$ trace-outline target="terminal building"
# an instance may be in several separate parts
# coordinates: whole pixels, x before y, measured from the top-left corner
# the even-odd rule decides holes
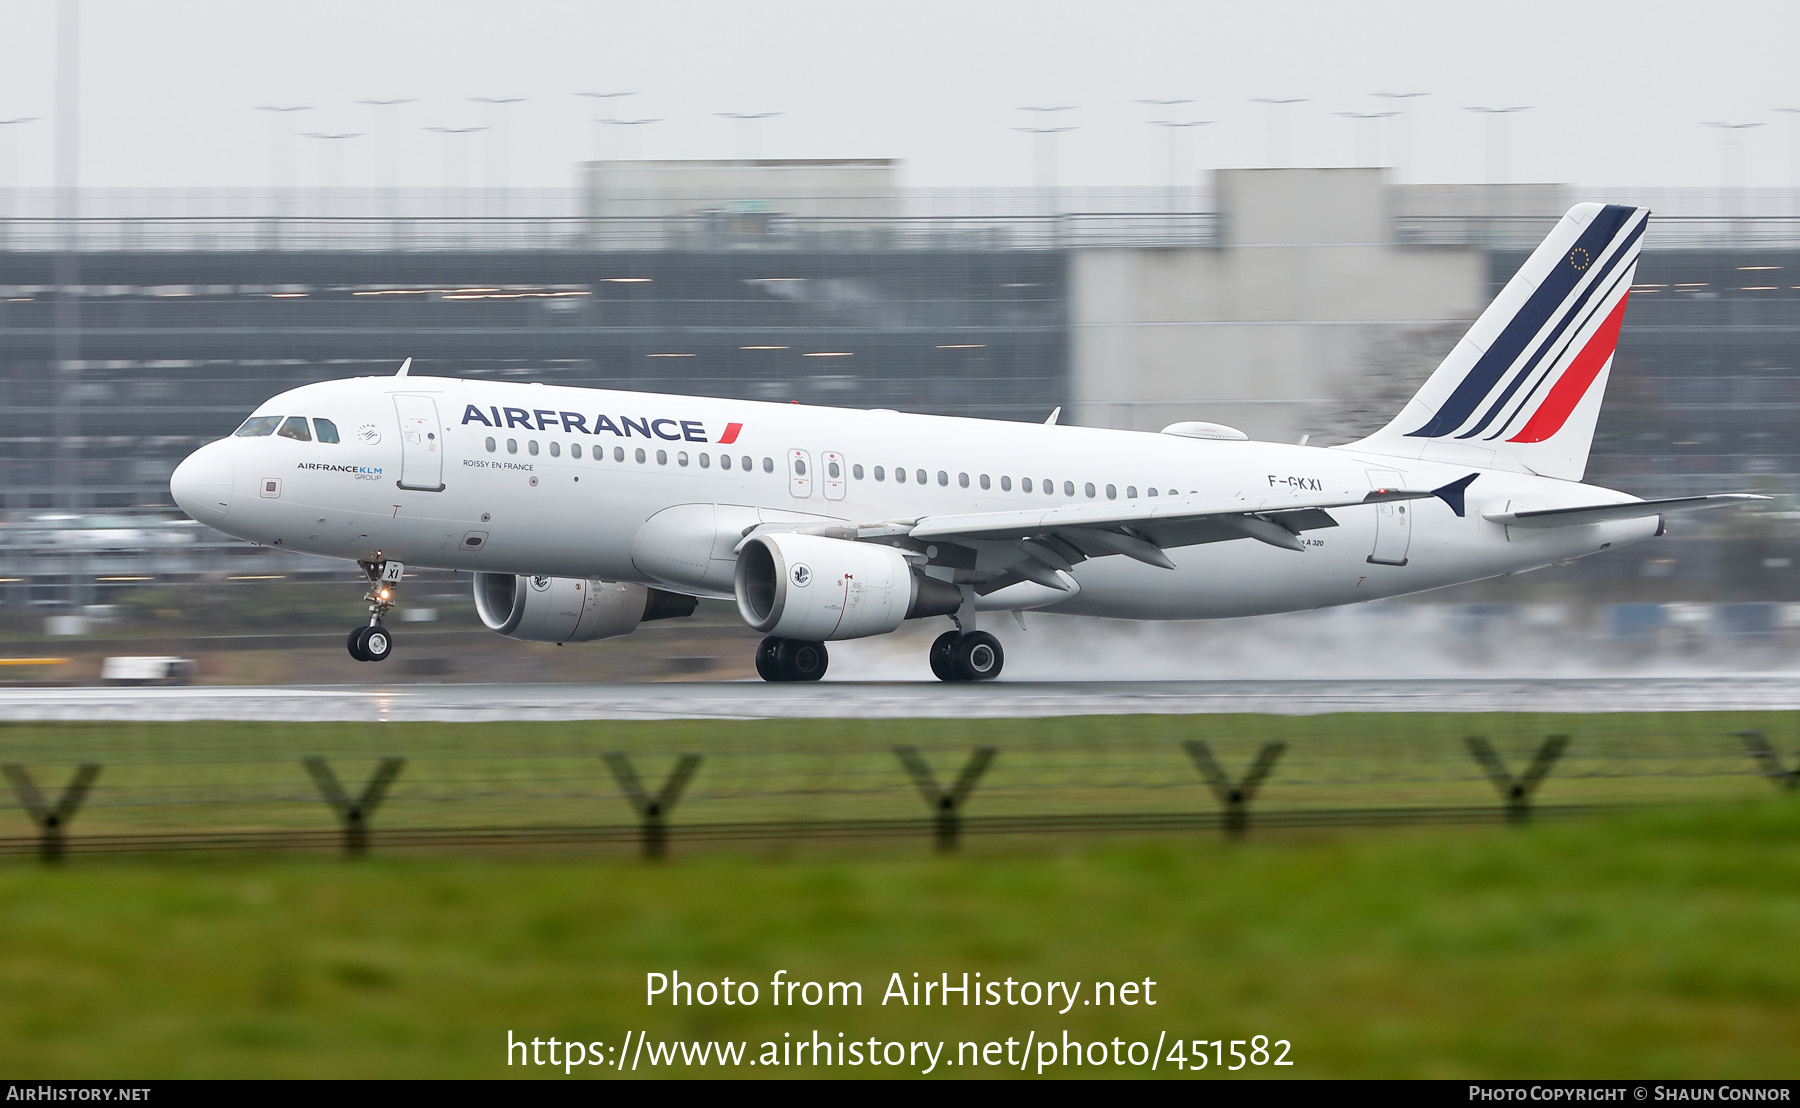
[[[1151,430],[1188,418],[1228,423],[1264,440],[1346,442],[1390,419],[1570,202],[1606,198],[1656,207],[1595,444],[1588,479],[1647,496],[1713,491],[1800,492],[1800,453],[1791,424],[1800,402],[1800,233],[1783,196],[1589,196],[1564,186],[1395,186],[1380,169],[1222,170],[1196,190],[962,192],[904,189],[893,161],[592,162],[579,190],[417,195],[83,194],[78,219],[58,220],[27,195],[0,225],[0,604],[54,607],[102,601],[111,589],[279,564],[283,573],[340,572],[341,566],[249,548],[173,524],[167,475],[193,447],[229,432],[268,395],[309,381],[390,372],[411,356],[417,372],[1039,421],[1061,406],[1065,422]],[[1706,554],[1720,544],[1651,543],[1580,570],[1621,588],[1647,575],[1695,591],[1788,598],[1783,514],[1690,526],[1741,530],[1748,554]]]

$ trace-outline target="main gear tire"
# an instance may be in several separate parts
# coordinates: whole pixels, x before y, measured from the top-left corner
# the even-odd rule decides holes
[[[765,682],[776,682],[784,680],[780,667],[779,649],[784,640],[773,635],[762,640],[756,649],[754,659],[757,673]]]
[[[349,632],[346,643],[349,655],[355,660],[362,662],[371,660],[363,653],[360,642],[363,632],[367,630],[367,625],[355,627]]]
[[[998,677],[1004,666],[1004,653],[999,641],[992,635],[986,632],[977,631],[959,638],[954,647],[953,662],[962,679],[969,681],[987,681]]]
[[[951,630],[943,633],[934,641],[928,652],[928,660],[933,674],[942,681],[951,682],[965,680],[960,671],[956,668],[954,657],[957,641],[962,637],[959,631]]]
[[[783,678],[788,681],[805,682],[818,681],[824,676],[829,664],[829,655],[824,643],[798,640],[782,640],[776,652],[779,668]]]

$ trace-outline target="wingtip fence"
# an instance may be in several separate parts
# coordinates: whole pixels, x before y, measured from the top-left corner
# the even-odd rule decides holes
[[[81,762],[54,803],[47,799],[29,768],[16,762],[0,766],[20,808],[38,830],[34,838],[0,839],[0,854],[36,853],[45,863],[60,863],[72,847],[85,852],[151,852],[180,849],[316,849],[335,838],[345,857],[362,858],[377,839],[386,848],[622,844],[635,840],[644,859],[664,859],[676,828],[670,818],[706,762],[702,753],[682,753],[653,793],[626,752],[612,749],[599,755],[620,794],[637,818],[636,825],[439,827],[404,827],[374,832],[373,819],[408,764],[402,756],[383,757],[354,798],[324,755],[301,757],[300,764],[338,823],[336,834],[322,829],[178,831],[99,833],[70,840],[69,827],[102,774],[100,762]],[[1188,738],[1178,745],[1216,800],[1218,809],[1146,812],[1057,812],[971,816],[967,811],[1002,750],[996,745],[975,746],[947,789],[917,745],[894,745],[890,751],[929,811],[921,818],[812,819],[693,822],[679,826],[680,838],[691,843],[806,837],[844,838],[905,837],[928,833],[938,853],[956,852],[966,832],[1029,834],[1058,832],[1219,830],[1229,840],[1243,839],[1252,825],[1252,805],[1274,778],[1290,747],[1283,741],[1263,741],[1241,776],[1234,779],[1208,741]],[[1253,821],[1259,827],[1366,826],[1427,823],[1526,822],[1534,815],[1579,815],[1631,806],[1614,803],[1534,805],[1534,800],[1570,747],[1570,735],[1552,733],[1538,745],[1524,771],[1516,777],[1489,738],[1466,735],[1463,747],[1497,792],[1502,805],[1295,808],[1258,810]],[[1800,765],[1789,769],[1763,731],[1736,733],[1757,774],[1789,793],[1800,784]]]

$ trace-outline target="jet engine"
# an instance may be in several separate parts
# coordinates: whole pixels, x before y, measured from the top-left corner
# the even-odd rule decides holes
[[[474,575],[474,596],[479,617],[487,628],[508,637],[527,641],[563,643],[588,641],[628,634],[642,622],[690,615],[697,607],[697,598],[633,584],[592,580],[479,572]]]
[[[740,614],[753,629],[783,638],[806,641],[842,640],[882,634],[895,630],[904,619],[955,613],[961,605],[961,592],[955,585],[915,572],[900,550],[889,546],[788,532],[776,532],[751,536],[739,552],[733,580]]]

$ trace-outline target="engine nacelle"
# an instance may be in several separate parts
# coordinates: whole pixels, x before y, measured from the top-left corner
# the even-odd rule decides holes
[[[739,552],[734,575],[735,593],[741,615],[753,629],[785,638],[813,641],[852,639],[895,631],[904,619],[955,613],[961,604],[961,591],[954,585],[916,573],[899,550],[889,546],[787,532],[776,532],[750,537]]]
[[[630,634],[640,622],[691,615],[698,599],[639,585],[591,580],[479,572],[474,575],[474,596],[479,617],[488,629],[519,640],[561,643],[587,641]]]

